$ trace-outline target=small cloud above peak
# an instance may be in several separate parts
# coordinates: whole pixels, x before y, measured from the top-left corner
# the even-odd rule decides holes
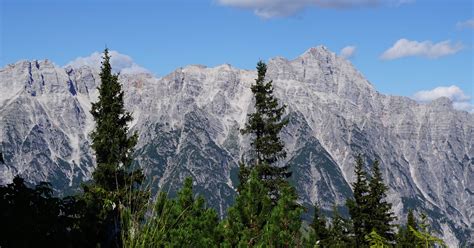
[[[380,58],[384,60],[392,60],[400,58],[407,57],[415,56],[428,58],[433,59],[449,55],[455,54],[463,49],[462,43],[458,43],[454,44],[449,40],[443,41],[436,43],[428,40],[420,42],[418,41],[413,41],[406,39],[402,38],[397,41],[393,46],[388,49],[382,54]]]
[[[112,69],[115,73],[130,74],[145,73],[149,73],[149,71],[135,63],[131,57],[127,55],[122,54],[116,51],[109,51],[110,57],[111,55],[110,61]],[[90,55],[86,57],[78,57],[64,66],[67,67],[79,68],[83,66],[93,67],[91,68],[100,69],[103,55],[103,53],[95,52]]]
[[[446,98],[453,102],[453,107],[459,110],[462,110],[470,112],[474,112],[474,105],[470,101],[471,97],[465,93],[462,89],[455,85],[449,86],[442,86],[429,90],[425,90],[419,91],[414,94],[412,98],[417,101],[426,103],[434,101],[440,98]]]
[[[345,46],[347,47],[342,48],[339,54],[344,58],[348,59],[354,56],[356,51],[356,47],[351,45],[349,46]]]
[[[313,7],[318,8],[346,9],[350,8],[371,7],[381,5],[398,6],[406,3],[413,2],[413,0],[216,0],[218,4],[226,6],[252,10],[254,14],[262,18],[266,19],[291,16],[307,8]]]

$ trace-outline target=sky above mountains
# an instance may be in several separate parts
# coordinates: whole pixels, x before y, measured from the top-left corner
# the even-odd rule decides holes
[[[238,0],[165,0],[154,1],[136,0],[46,0],[42,1],[10,0],[0,0],[0,67],[24,59],[49,59],[62,66],[71,63],[87,63],[96,62],[105,46],[120,52],[116,54],[116,64],[129,72],[147,70],[158,76],[163,76],[179,67],[191,64],[201,64],[212,66],[228,63],[240,68],[253,69],[258,60],[281,56],[293,59],[311,47],[322,45],[348,59],[382,92],[386,94],[409,96],[420,101],[429,101],[440,96],[447,96],[453,100],[457,108],[473,111],[474,98],[474,1],[450,0]]]

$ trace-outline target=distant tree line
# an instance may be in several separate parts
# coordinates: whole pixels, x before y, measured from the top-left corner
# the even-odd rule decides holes
[[[257,65],[257,79],[251,87],[255,102],[255,111],[249,115],[242,134],[251,136],[254,159],[240,162],[239,179],[240,183],[234,205],[229,208],[225,218],[220,220],[215,210],[208,207],[202,196],[195,197],[191,178],[186,179],[176,198],[171,198],[162,191],[154,198],[150,198],[150,193],[142,185],[145,178],[141,170],[132,166],[132,155],[138,136],[129,132],[128,125],[132,120],[132,114],[124,109],[123,92],[117,74],[112,73],[109,52],[105,49],[100,75],[99,98],[92,106],[91,113],[97,125],[91,134],[92,146],[95,152],[97,166],[90,182],[84,183],[80,194],[62,198],[53,196],[51,184],[41,183],[32,188],[28,187],[23,179],[17,176],[10,185],[0,186],[0,247],[358,247],[425,247],[444,246],[444,242],[430,233],[426,215],[421,214],[421,221],[417,220],[412,210],[408,211],[407,222],[396,229],[392,207],[385,199],[388,188],[384,183],[378,160],[372,164],[370,176],[364,169],[365,164],[361,154],[355,157],[355,169],[356,181],[352,184],[354,195],[345,202],[350,218],[344,218],[338,211],[338,206],[334,206],[331,216],[325,216],[318,205],[314,206],[313,220],[306,224],[302,221],[302,213],[308,210],[297,202],[298,197],[295,188],[287,181],[291,174],[288,166],[280,163],[286,156],[283,142],[278,135],[288,122],[283,116],[286,106],[280,104],[274,95],[272,82],[265,79],[267,67],[261,60]],[[5,163],[0,153],[0,164]]]

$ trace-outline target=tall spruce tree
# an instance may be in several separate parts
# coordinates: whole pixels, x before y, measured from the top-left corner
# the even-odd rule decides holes
[[[91,113],[96,124],[95,129],[91,134],[92,142],[91,146],[95,152],[97,167],[93,173],[94,183],[104,189],[110,191],[128,190],[125,187],[133,182],[140,183],[143,178],[142,170],[131,170],[132,154],[137,141],[137,134],[129,135],[128,125],[133,119],[132,114],[124,109],[124,93],[118,79],[118,74],[113,74],[108,49],[105,48],[100,75],[101,83],[98,88],[99,94],[98,102],[92,104]]]
[[[257,71],[258,75],[255,84],[251,86],[255,101],[255,112],[248,115],[248,120],[244,129],[240,131],[243,134],[253,134],[253,139],[251,143],[256,157],[254,163],[257,168],[260,177],[263,181],[268,190],[271,199],[275,206],[279,197],[279,188],[287,184],[286,179],[291,175],[288,166],[278,166],[274,164],[279,160],[286,157],[286,153],[284,149],[284,145],[279,136],[280,131],[289,121],[282,118],[286,105],[279,106],[278,100],[273,94],[273,88],[272,81],[265,81],[267,66],[262,60],[257,63]]]
[[[355,239],[356,247],[363,247],[367,246],[367,242],[365,239],[365,235],[369,234],[371,230],[368,230],[367,225],[371,217],[369,212],[368,205],[369,188],[367,180],[367,175],[363,168],[364,162],[360,153],[356,158],[356,164],[355,169],[356,181],[352,184],[353,188],[354,195],[354,199],[348,199],[346,203],[352,220]]]
[[[387,202],[385,199],[388,188],[384,183],[381,171],[380,170],[379,163],[376,159],[372,167],[372,175],[369,184],[369,192],[367,204],[368,209],[368,213],[370,213],[370,218],[368,218],[366,229],[367,232],[374,230],[382,237],[389,242],[393,244],[395,237],[393,230],[394,226],[392,223],[396,218],[391,210],[392,204]]]
[[[121,208],[125,207],[134,212],[139,211],[146,198],[145,194],[138,189],[144,178],[141,169],[132,169],[132,153],[137,141],[137,134],[130,135],[128,125],[133,119],[131,113],[124,109],[124,93],[118,79],[118,74],[113,74],[108,49],[105,49],[100,74],[101,83],[98,88],[99,94],[98,102],[92,104],[91,113],[96,124],[95,129],[91,132],[92,147],[95,152],[97,166],[93,174],[93,180],[92,184],[84,186],[84,200],[88,206],[88,210],[85,225],[96,222],[94,228],[102,246],[111,247],[121,247],[121,237],[122,233],[120,219]]]

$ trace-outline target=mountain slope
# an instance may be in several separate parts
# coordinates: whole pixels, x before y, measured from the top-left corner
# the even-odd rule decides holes
[[[280,101],[288,105],[287,112],[291,124],[281,133],[288,153],[287,162],[291,164],[294,175],[293,180],[304,204],[308,206],[319,200],[324,209],[330,209],[333,203],[343,204],[345,198],[351,195],[349,183],[353,181],[354,154],[363,153],[368,160],[376,158],[380,160],[385,182],[390,187],[389,196],[397,216],[403,216],[409,206],[429,212],[437,230],[443,231],[444,238],[452,246],[458,246],[458,241],[472,240],[474,212],[474,115],[453,109],[451,102],[444,97],[424,106],[408,98],[381,94],[347,61],[322,47],[310,49],[296,59],[274,58],[268,62],[268,78],[274,80],[275,93]],[[135,118],[132,129],[139,133],[135,164],[143,167],[155,187],[174,192],[186,176],[193,176],[197,188],[222,215],[232,202],[239,160],[249,158],[249,138],[239,134],[253,105],[250,87],[256,76],[255,71],[241,70],[226,64],[212,68],[196,65],[181,68],[160,79],[148,74],[121,74],[120,79],[124,86],[126,107],[133,112]],[[60,68],[48,61],[21,61],[0,70],[0,137],[7,166],[0,168],[0,183],[6,183],[19,173],[31,181],[49,180],[58,191],[77,186],[90,177],[94,160],[87,136],[94,126],[89,112],[91,103],[97,100],[98,68]]]

